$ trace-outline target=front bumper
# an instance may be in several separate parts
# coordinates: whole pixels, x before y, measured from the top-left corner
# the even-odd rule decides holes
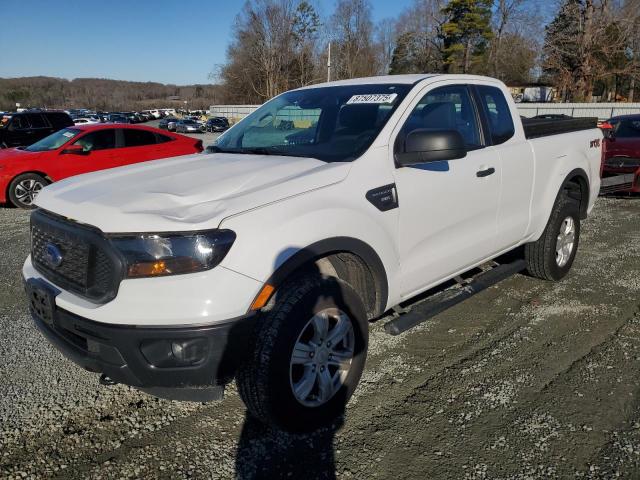
[[[37,327],[54,346],[75,363],[90,371],[107,375],[113,381],[133,386],[155,395],[184,400],[199,400],[202,389],[223,386],[232,379],[247,350],[246,345],[253,326],[255,315],[250,315],[223,323],[205,326],[159,327],[146,327],[106,324],[86,319],[56,306],[55,298],[60,292],[38,278],[24,281],[32,316]],[[43,294],[49,297],[49,308],[44,310],[38,296]],[[182,392],[172,396],[171,391]]]

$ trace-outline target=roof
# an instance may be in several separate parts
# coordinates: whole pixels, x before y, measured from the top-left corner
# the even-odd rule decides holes
[[[436,77],[446,80],[448,79],[455,80],[484,80],[497,81],[496,79],[484,76],[457,74],[433,74],[424,73],[420,74],[384,75],[378,76],[357,78],[327,82],[305,86],[301,89],[334,86],[372,84],[403,84],[412,85],[424,80]]]
[[[160,130],[152,127],[132,124],[108,123],[95,123],[93,124],[86,124],[74,125],[67,127],[83,131],[87,131],[100,130],[111,128],[137,129],[142,130],[146,130],[154,132],[160,132],[166,135],[166,131]]]
[[[617,115],[610,118],[609,121],[615,120],[632,119],[638,119],[640,118],[640,114],[625,114],[623,115]]]

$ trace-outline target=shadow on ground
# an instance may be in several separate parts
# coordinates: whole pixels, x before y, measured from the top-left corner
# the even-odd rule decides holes
[[[312,479],[335,479],[335,464],[333,440],[336,432],[343,425],[343,419],[338,420],[330,427],[325,427],[312,433],[304,434],[294,434],[274,429],[265,425],[247,414],[241,433],[236,456],[236,478],[243,479],[299,478]]]

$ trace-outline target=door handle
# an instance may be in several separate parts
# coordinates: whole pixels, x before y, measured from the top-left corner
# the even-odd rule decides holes
[[[486,177],[491,175],[495,173],[495,168],[491,167],[486,169],[477,171],[476,174],[477,177]]]

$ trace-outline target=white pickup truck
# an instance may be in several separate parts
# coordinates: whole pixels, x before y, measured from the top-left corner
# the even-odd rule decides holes
[[[536,121],[523,125],[506,87],[499,80],[463,75],[400,75],[340,81],[297,89],[275,97],[222,135],[206,154],[177,157],[87,174],[56,183],[42,190],[31,218],[31,254],[22,268],[30,306],[36,325],[64,354],[83,367],[102,374],[101,381],[125,383],[158,396],[182,400],[220,399],[224,386],[235,377],[241,397],[252,414],[267,423],[291,430],[309,430],[340,415],[360,379],[367,352],[368,322],[425,291],[523,245],[520,263],[535,277],[559,281],[569,272],[579,244],[580,224],[594,205],[600,186],[600,132],[591,120]]]

